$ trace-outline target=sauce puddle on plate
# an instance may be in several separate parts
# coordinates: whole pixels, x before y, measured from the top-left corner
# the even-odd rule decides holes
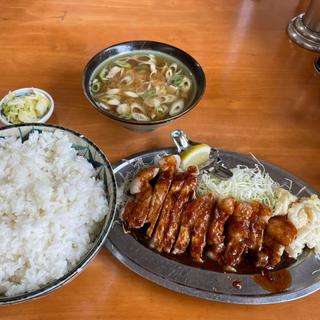
[[[262,270],[261,274],[257,274],[253,276],[253,280],[264,289],[270,292],[274,293],[281,292],[287,289],[291,286],[292,280],[292,279],[291,275],[289,271],[285,269],[281,269],[273,272],[271,272],[267,270]]]
[[[272,272],[266,270],[262,270],[256,267],[254,261],[255,261],[255,257],[248,254],[244,255],[241,262],[237,267],[237,274],[244,274],[253,275],[253,277],[257,277],[257,280],[254,278],[257,283],[271,281],[270,287],[274,283],[272,282],[278,283],[279,279],[273,279],[273,277],[280,278],[286,277],[283,275],[279,275],[286,272],[285,269],[294,263],[296,259],[289,258],[285,252],[282,257],[281,262],[277,266],[276,270]],[[221,265],[219,265],[216,261],[206,258],[203,263],[199,263],[192,260],[191,256],[187,252],[180,255],[175,255],[171,254],[161,253],[161,255],[171,260],[190,266],[206,270],[214,271],[223,273],[224,271]],[[133,237],[142,244],[146,247],[158,254],[160,254],[154,250],[149,247],[149,242],[150,240],[146,238],[146,231],[148,226],[140,229],[131,230],[130,232]],[[241,289],[242,283],[233,285],[236,289]],[[266,273],[271,274],[271,280],[268,280]],[[289,287],[291,283],[291,277],[288,272],[290,279]],[[259,280],[261,276],[264,280]],[[280,274],[278,274],[276,273],[280,271]]]
[[[242,282],[239,280],[235,280],[232,282],[232,286],[235,288],[240,290],[241,288],[242,290]]]

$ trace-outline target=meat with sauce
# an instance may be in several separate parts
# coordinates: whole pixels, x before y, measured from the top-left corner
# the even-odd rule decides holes
[[[183,186],[185,179],[187,176],[187,172],[181,172],[176,175],[173,181],[170,189],[164,201],[156,229],[150,243],[150,248],[155,248],[158,252],[162,252],[163,239],[165,236],[166,229],[168,224],[170,220],[170,213],[174,206],[175,202],[179,195],[180,191]]]
[[[260,203],[254,200],[251,204],[253,210],[250,221],[249,234],[247,244],[248,250],[258,251],[262,248],[263,238],[264,231],[268,223],[268,222],[272,215],[271,209]]]
[[[194,263],[201,264],[208,255],[221,270],[233,272],[241,269],[241,263],[247,263],[249,257],[256,268],[272,269],[276,267],[281,260],[285,249],[296,237],[297,231],[294,225],[287,219],[287,215],[280,215],[272,217],[272,210],[256,201],[250,203],[239,201],[232,197],[216,200],[213,194],[209,193],[200,197],[195,196],[197,181],[198,170],[197,166],[190,166],[185,172],[179,172],[178,168],[180,159],[176,154],[165,157],[159,161],[160,169],[152,167],[141,170],[130,184],[130,193],[136,197],[128,202],[121,216],[126,229],[142,229],[146,243],[153,249],[161,253],[188,256]]]
[[[297,230],[293,224],[288,220],[286,216],[277,216],[270,219],[268,224],[265,230],[262,249],[258,252],[257,257],[258,257],[256,266],[264,268],[274,268],[281,260],[285,247],[293,241],[297,234]]]
[[[160,169],[159,175],[156,183],[154,187],[154,190],[150,205],[149,214],[148,212],[147,221],[150,225],[147,231],[147,237],[151,237],[153,233],[154,229],[159,217],[163,203],[166,197],[177,170],[180,164],[180,157],[177,155],[170,155],[165,157],[159,161]]]
[[[192,196],[194,195],[197,183],[198,168],[195,166],[190,166],[187,170],[187,176],[183,185],[180,191],[177,195],[171,210],[169,214],[169,218],[166,226],[164,235],[161,242],[160,246],[165,253],[170,253],[176,239],[179,229],[181,222],[181,218],[182,212],[184,208],[189,201]]]
[[[122,219],[124,223],[127,228],[139,228],[144,225],[148,215],[149,211],[150,202],[153,194],[153,189],[150,182],[157,174],[159,170],[158,168],[151,167],[141,170],[131,183],[130,188],[130,193],[135,195],[135,200],[129,202],[126,206],[122,214]]]
[[[199,210],[202,210],[202,207],[205,206],[207,200],[205,196],[199,197],[194,199],[189,202],[182,214],[182,218],[178,237],[174,246],[173,254],[180,254],[185,253],[190,243],[191,237],[193,233],[193,229],[196,219],[198,219],[198,214]]]
[[[225,246],[224,242],[225,238],[224,231],[226,222],[233,213],[235,207],[236,201],[233,197],[229,197],[219,201],[214,211],[207,235],[207,243],[209,246],[208,255],[212,260],[219,261],[222,253],[224,252]]]
[[[197,210],[197,217],[194,224],[191,241],[190,254],[193,260],[201,263],[203,262],[202,257],[204,248],[206,244],[207,232],[209,227],[210,219],[213,209],[215,203],[214,199],[213,194],[209,193],[204,198],[204,202],[202,206]]]
[[[245,251],[247,246],[247,240],[249,236],[250,219],[253,211],[251,205],[246,202],[237,202],[233,215],[230,217],[227,228],[226,232],[227,238],[227,244],[225,252],[222,260],[226,270],[234,272],[236,271],[236,267],[239,263],[242,255]]]

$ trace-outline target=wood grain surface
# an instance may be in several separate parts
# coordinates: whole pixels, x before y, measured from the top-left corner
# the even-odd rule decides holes
[[[86,135],[102,148],[113,163],[130,154],[153,148],[171,146],[170,131],[176,128],[181,128],[196,141],[201,141],[225,149],[245,153],[252,152],[258,157],[284,168],[303,179],[315,188],[320,191],[320,104],[319,76],[315,73],[312,65],[315,55],[300,48],[289,41],[285,30],[288,22],[291,18],[304,10],[309,1],[287,0],[206,0],[138,0],[45,0],[21,0],[9,1],[1,0],[0,8],[0,96],[15,88],[34,86],[48,91],[54,97],[56,108],[50,122],[76,130]],[[194,56],[204,68],[207,78],[207,87],[204,97],[195,109],[182,118],[152,133],[135,133],[121,127],[94,110],[83,95],[81,84],[82,71],[88,60],[101,49],[115,43],[135,39],[145,39],[161,41],[177,46]],[[319,319],[318,304],[320,300],[320,292],[295,302],[269,306],[239,306],[204,301],[175,293],[144,280],[126,269],[104,248],[83,273],[68,285],[44,298],[24,304],[0,308],[0,319],[184,319]]]

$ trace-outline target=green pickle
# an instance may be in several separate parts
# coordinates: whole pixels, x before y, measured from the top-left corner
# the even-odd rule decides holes
[[[50,101],[46,96],[41,93],[35,92],[24,95],[18,96],[13,95],[8,97],[7,101],[3,104],[1,112],[6,117],[8,121],[14,124],[29,123],[38,121],[42,117],[46,114],[49,109],[50,105]]]

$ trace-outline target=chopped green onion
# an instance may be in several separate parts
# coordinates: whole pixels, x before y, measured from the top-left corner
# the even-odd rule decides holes
[[[170,80],[170,84],[176,87],[178,87],[182,84],[184,77],[182,74],[174,74]]]
[[[101,87],[101,83],[96,79],[94,79],[94,80],[91,87],[92,92],[96,93],[100,91]]]
[[[106,76],[108,72],[109,72],[107,68],[106,67],[102,69],[99,74],[99,78],[103,81],[106,81]]]
[[[138,71],[138,72],[146,69],[146,65],[142,63],[140,63],[133,68]]]
[[[118,60],[114,62],[114,63],[120,67],[130,69],[131,67],[131,66],[127,61]]]
[[[155,88],[151,88],[151,89],[145,91],[142,97],[143,97],[143,99],[151,98],[152,97],[156,96],[156,90]]]
[[[19,96],[10,95],[6,101],[2,106],[1,111],[4,116],[8,119],[8,121],[15,124],[35,122],[43,116],[48,110],[50,106],[50,101],[46,96],[41,93],[35,92]]]

